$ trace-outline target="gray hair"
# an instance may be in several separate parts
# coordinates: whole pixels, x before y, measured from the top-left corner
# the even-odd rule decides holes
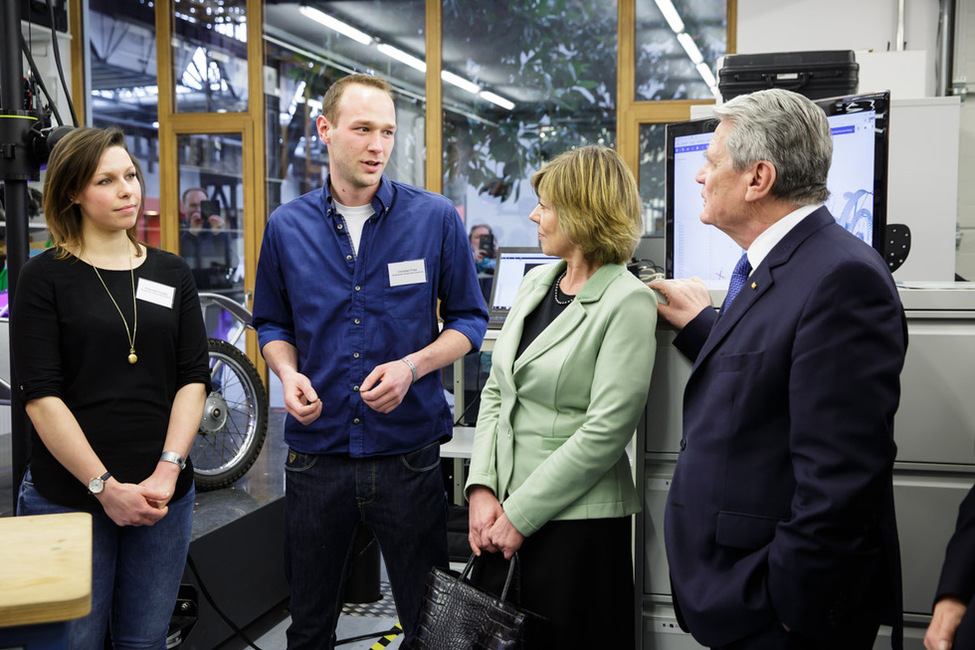
[[[770,193],[777,199],[801,205],[812,205],[825,201],[830,194],[826,186],[833,146],[829,124],[824,111],[802,95],[782,89],[769,89],[737,97],[722,105],[715,107],[715,112],[720,119],[730,121],[731,127],[726,136],[726,148],[735,170],[739,172],[759,161],[769,161],[776,168],[776,178]]]

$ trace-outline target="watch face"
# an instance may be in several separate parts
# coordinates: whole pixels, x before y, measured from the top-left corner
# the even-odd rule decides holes
[[[102,492],[104,488],[104,481],[101,477],[96,477],[91,479],[88,484],[88,490],[93,494],[98,494]]]

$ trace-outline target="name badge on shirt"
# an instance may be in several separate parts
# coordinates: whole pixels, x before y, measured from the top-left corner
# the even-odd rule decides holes
[[[393,287],[404,285],[426,283],[425,265],[423,259],[412,260],[388,264],[390,286]]]
[[[174,300],[175,288],[170,286],[142,278],[140,278],[137,286],[136,299],[148,302],[167,308],[172,309]]]

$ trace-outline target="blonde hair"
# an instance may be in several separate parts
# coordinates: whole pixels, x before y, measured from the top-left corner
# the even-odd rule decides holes
[[[47,167],[43,188],[43,205],[46,221],[58,259],[66,257],[71,249],[83,249],[84,243],[82,233],[82,210],[75,200],[86,188],[97,171],[102,156],[108,148],[121,147],[130,157],[142,189],[138,217],[142,217],[144,213],[145,183],[139,163],[127,149],[123,132],[115,127],[107,129],[84,128],[75,129],[62,138],[52,150]],[[138,255],[142,254],[136,235],[136,225],[125,231],[130,241],[137,246]]]
[[[338,109],[341,98],[346,88],[351,85],[363,85],[383,91],[393,99],[392,88],[386,80],[377,76],[362,74],[352,74],[338,80],[330,86],[323,96],[322,105],[322,114],[330,124],[336,124],[338,117]]]
[[[565,152],[550,161],[532,176],[531,183],[537,194],[544,197],[557,214],[559,227],[569,240],[579,248],[587,261],[601,265],[611,263],[624,264],[631,258],[643,230],[638,186],[632,172],[615,150],[602,146],[590,145]]]

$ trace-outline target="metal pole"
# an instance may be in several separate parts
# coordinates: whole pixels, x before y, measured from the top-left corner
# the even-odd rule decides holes
[[[4,129],[3,133],[25,133],[27,129],[19,129],[21,123],[29,127],[28,121],[35,120],[24,110],[23,58],[20,50],[21,34],[20,0],[2,0],[3,9],[0,15],[0,30],[2,45],[0,61],[0,119],[15,125],[13,129]],[[13,303],[20,272],[29,255],[28,218],[28,174],[8,174],[6,178],[0,176],[5,186],[6,236],[9,303]],[[11,387],[11,453],[12,471],[11,475],[13,504],[16,508],[17,495],[21,479],[26,470],[29,453],[29,438],[26,415],[20,398],[15,370],[11,361],[10,383]],[[22,138],[11,138],[14,142],[0,142],[0,151],[5,159],[16,164],[19,159],[30,155]],[[12,175],[19,178],[8,178]],[[21,165],[27,169],[29,165]]]

